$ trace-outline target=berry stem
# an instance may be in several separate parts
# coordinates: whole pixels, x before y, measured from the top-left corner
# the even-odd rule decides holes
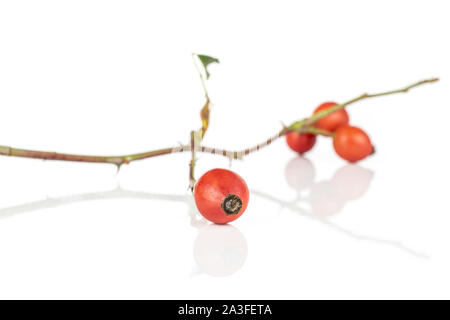
[[[317,128],[312,126],[308,126],[301,129],[300,132],[311,133],[311,134],[325,136],[330,137],[334,137],[335,135],[335,133],[333,132]]]
[[[269,145],[274,141],[292,131],[307,132],[329,136],[332,134],[310,126],[316,121],[336,111],[361,100],[371,98],[408,92],[411,89],[429,83],[438,82],[438,77],[426,80],[420,81],[401,89],[372,94],[363,94],[346,102],[317,113],[308,118],[295,122],[279,131],[279,132],[265,141],[253,147],[238,151],[233,151],[203,146],[196,142],[195,135],[193,142],[191,132],[191,143],[187,145],[181,145],[177,147],[167,148],[149,151],[141,153],[115,156],[102,156],[80,155],[33,150],[21,149],[5,146],[0,146],[0,155],[40,159],[47,160],[75,161],[97,163],[110,163],[115,165],[120,168],[121,164],[127,164],[131,162],[168,154],[185,152],[189,151],[193,153],[193,157],[191,161],[190,178],[193,178],[193,172],[195,165],[195,151],[226,156],[231,159],[240,159],[249,154]],[[196,181],[191,179],[191,183]]]
[[[192,53],[192,57],[194,65],[199,75],[204,92],[206,98],[209,102],[209,97],[207,89],[205,80],[203,75],[196,61],[196,60],[198,57],[199,56],[195,53]]]
[[[205,95],[206,101],[200,112],[201,122],[202,126],[199,131],[192,131],[190,137],[191,159],[189,169],[189,189],[193,192],[196,181],[195,176],[195,172],[196,152],[204,137],[209,126],[210,110],[210,106],[211,104],[204,77],[198,66],[196,61],[199,56],[193,52],[192,56],[194,65],[198,72],[200,79]],[[208,72],[205,65],[206,78],[208,78]]]

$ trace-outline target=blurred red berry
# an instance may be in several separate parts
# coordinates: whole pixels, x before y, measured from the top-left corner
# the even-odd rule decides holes
[[[349,121],[349,115],[345,109],[340,109],[327,116],[316,121],[315,126],[320,129],[329,131],[333,132],[341,126],[348,125]],[[314,114],[327,109],[338,104],[334,102],[325,102],[317,107],[314,111]]]
[[[194,191],[194,197],[196,205],[200,213],[208,220],[218,224],[225,224],[237,219],[243,214],[247,207],[249,199],[249,190],[244,180],[238,175],[230,170],[222,169],[214,169],[205,173],[196,183]]]
[[[312,134],[307,133],[301,134],[297,132],[291,132],[287,134],[286,135],[286,141],[288,145],[292,150],[298,152],[296,153],[302,154],[312,149],[315,144],[316,140],[316,136]]]
[[[369,137],[364,131],[359,128],[352,126],[343,126],[336,130],[333,142],[334,148],[337,154],[344,159],[350,162],[356,162],[365,158],[374,152],[374,148]]]

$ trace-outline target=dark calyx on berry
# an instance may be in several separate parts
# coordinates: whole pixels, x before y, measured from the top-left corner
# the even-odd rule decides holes
[[[227,215],[234,215],[239,213],[242,208],[242,200],[239,196],[232,194],[228,194],[223,201],[221,207],[226,214]]]

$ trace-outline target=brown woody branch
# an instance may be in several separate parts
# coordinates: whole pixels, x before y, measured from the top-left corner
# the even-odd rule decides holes
[[[110,156],[103,156],[81,155],[52,152],[21,149],[5,146],[0,146],[0,155],[30,158],[48,160],[72,161],[98,163],[109,163],[114,164],[119,167],[130,162],[173,153],[187,152],[188,151],[195,153],[196,151],[215,154],[225,156],[231,159],[241,159],[245,156],[253,152],[260,150],[286,134],[293,131],[304,132],[310,132],[316,134],[331,136],[332,134],[325,131],[319,131],[312,126],[317,120],[327,116],[332,113],[349,105],[365,99],[407,92],[411,89],[425,84],[437,82],[439,78],[433,78],[426,80],[420,81],[401,89],[372,94],[363,94],[342,104],[339,104],[328,109],[317,113],[308,118],[295,122],[284,128],[276,134],[263,142],[253,147],[238,151],[232,151],[196,145],[192,136],[190,145],[182,145],[177,147],[154,150],[146,152],[126,155]],[[193,166],[191,165],[191,173],[193,176]],[[195,162],[195,158],[191,159]]]

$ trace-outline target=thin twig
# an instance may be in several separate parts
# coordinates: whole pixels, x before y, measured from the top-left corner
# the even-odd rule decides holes
[[[6,146],[0,146],[0,155],[39,159],[46,160],[53,160],[72,161],[81,162],[104,163],[110,163],[119,166],[123,164],[127,164],[133,161],[140,160],[163,155],[172,153],[185,151],[185,147],[177,147],[154,150],[141,153],[124,155],[110,156],[81,155],[42,151],[14,148]]]
[[[278,133],[267,140],[253,147],[238,151],[219,150],[224,154],[228,155],[232,154],[234,159],[241,159],[242,157],[259,150],[269,145],[274,141],[292,131],[297,131],[301,132],[304,128],[313,125],[318,120],[327,116],[336,111],[344,108],[349,105],[364,99],[372,98],[382,96],[408,92],[411,88],[417,87],[424,84],[437,82],[439,78],[433,78],[431,79],[423,80],[403,88],[395,90],[372,94],[365,93],[344,103],[336,105],[332,107],[314,114],[310,117],[293,123],[289,126],[284,128]]]
[[[196,152],[196,144],[195,133],[193,130],[191,133],[191,145],[190,143],[191,151],[191,159],[189,167],[190,167],[189,172],[189,188],[192,192],[193,190],[196,182],[195,177],[195,172]]]
[[[191,159],[189,169],[189,188],[192,193],[196,182],[195,175],[196,152],[201,142],[204,137],[209,126],[210,110],[210,100],[206,85],[206,83],[202,73],[197,65],[196,58],[198,58],[197,54],[193,53],[192,56],[194,65],[198,72],[202,86],[204,90],[206,101],[200,112],[201,122],[202,126],[198,132],[192,131],[190,137]],[[204,72],[207,72],[206,67]]]
[[[195,151],[226,156],[231,159],[241,159],[245,156],[253,152],[260,150],[286,134],[293,131],[305,132],[305,130],[316,130],[308,128],[318,120],[336,111],[361,100],[376,97],[408,92],[411,89],[421,85],[438,81],[438,77],[426,80],[420,81],[401,89],[372,94],[363,94],[346,102],[317,113],[308,118],[293,123],[289,126],[284,128],[276,134],[265,141],[253,147],[238,151],[233,151],[203,146],[199,144],[194,147]],[[100,156],[80,155],[61,153],[41,151],[14,148],[6,146],[0,146],[0,155],[50,160],[74,161],[100,163],[109,163],[117,165],[119,167],[123,164],[127,164],[133,161],[141,160],[162,155],[191,151],[191,144],[170,148],[159,149],[141,153],[115,156]]]
[[[205,80],[203,75],[197,63],[196,58],[198,58],[198,56],[196,53],[192,53],[192,57],[194,65],[199,75],[201,82],[205,95],[206,99],[209,101],[209,97],[207,89]]]

